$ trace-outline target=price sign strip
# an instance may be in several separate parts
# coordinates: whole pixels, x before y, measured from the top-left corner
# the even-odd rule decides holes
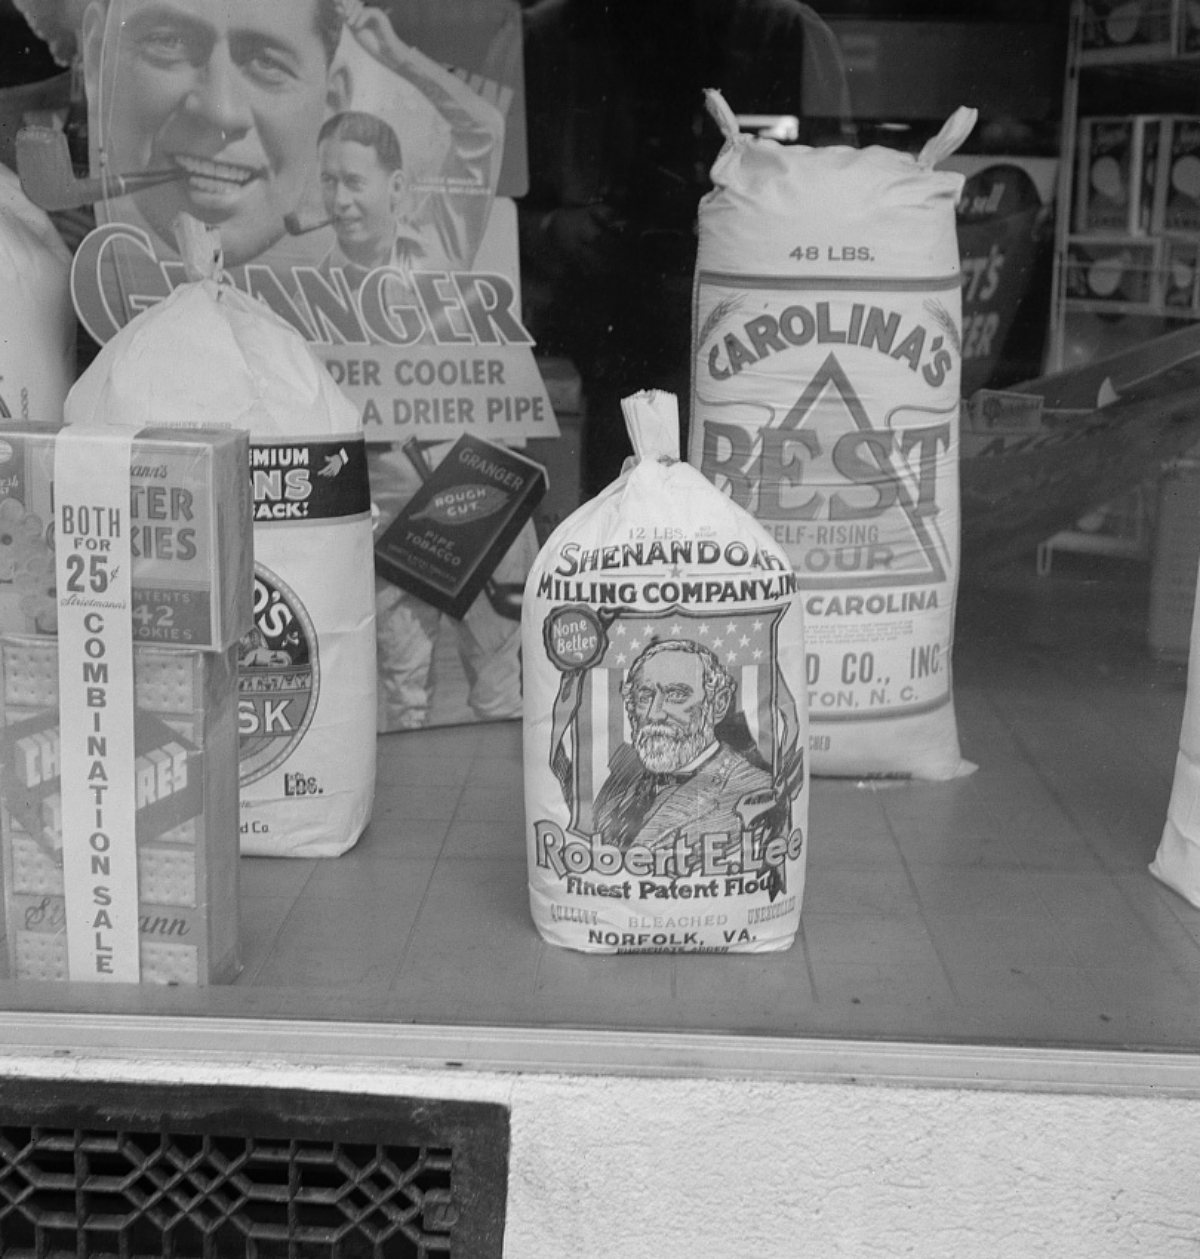
[[[136,833],[134,697],[131,606],[130,465],[135,428],[101,427],[65,428],[56,441],[54,482],[59,645],[58,660],[63,861],[69,978],[82,981],[133,982],[140,981],[138,879]]]

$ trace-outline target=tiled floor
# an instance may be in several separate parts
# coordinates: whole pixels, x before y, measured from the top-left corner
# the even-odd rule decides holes
[[[1200,1047],[1200,914],[1146,872],[1163,827],[1187,682],[1184,667],[1154,662],[1145,646],[1147,571],[1137,563],[1062,557],[1049,578],[1036,578],[1031,563],[961,592],[955,690],[964,750],[979,772],[951,783],[878,784],[816,781],[802,937],[786,955],[587,957],[542,945],[527,911],[518,723],[387,736],[380,743],[380,787],[375,821],[355,850],[331,862],[246,859],[243,879],[244,971],[237,984],[203,993],[146,989],[109,992],[0,984],[0,1008],[265,1015],[400,1022],[695,1030],[1036,1044]]]

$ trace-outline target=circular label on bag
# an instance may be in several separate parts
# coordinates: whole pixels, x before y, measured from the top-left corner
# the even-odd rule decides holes
[[[548,656],[558,669],[565,671],[590,667],[603,657],[607,642],[605,632],[594,612],[586,606],[573,605],[556,609],[548,615],[544,625],[544,637]]]
[[[295,592],[271,570],[256,562],[254,589],[254,626],[239,643],[238,703],[240,782],[243,787],[258,780],[282,764],[301,742],[313,719],[320,688],[317,636],[311,619]]]

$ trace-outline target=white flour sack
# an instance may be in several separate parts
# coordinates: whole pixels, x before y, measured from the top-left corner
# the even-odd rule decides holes
[[[0,420],[14,419],[61,424],[64,399],[74,378],[75,318],[69,290],[70,254],[49,217],[23,194],[17,176],[0,164],[0,292],[5,297],[0,306]]]
[[[812,770],[820,775],[950,778],[973,768],[960,756],[950,670],[959,554],[959,395],[961,360],[961,286],[954,208],[964,177],[935,169],[970,133],[976,111],[960,108],[917,158],[897,150],[793,147],[741,134],[724,99],[710,91],[708,105],[727,137],[711,172],[715,187],[701,203],[694,301],[691,463],[762,524],[791,560],[804,594]]]
[[[1187,689],[1174,777],[1163,833],[1154,859],[1149,868],[1152,874],[1195,906],[1200,907],[1200,597],[1194,603],[1190,642]]]
[[[348,402],[299,334],[263,304],[221,281],[212,243],[194,237],[180,240],[191,280],[131,321],[107,343],[67,397],[66,422],[235,427],[250,431],[255,520],[253,542],[255,556],[254,627],[239,645],[239,688],[241,850],[244,855],[334,857],[354,845],[370,819],[375,785],[375,637],[372,532],[365,449],[357,408]]]
[[[745,511],[679,459],[678,411],[674,395],[647,392],[624,403],[637,460],[617,481],[560,524],[542,549],[526,584],[522,629],[525,681],[524,748],[527,844],[531,909],[538,930],[549,943],[590,952],[764,952],[788,949],[797,931],[804,888],[808,810],[803,614],[794,574],[782,550]]]

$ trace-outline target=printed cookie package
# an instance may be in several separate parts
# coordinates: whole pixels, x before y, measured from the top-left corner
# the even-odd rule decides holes
[[[221,652],[237,642],[249,626],[254,561],[241,526],[251,516],[246,468],[249,447],[245,435],[225,429],[181,430],[146,428],[133,439],[128,473],[129,521],[132,574],[132,630],[135,641]],[[0,631],[54,633],[57,622],[54,558],[54,466],[61,425],[0,423]]]
[[[960,755],[951,673],[960,530],[958,449],[961,364],[961,281],[955,211],[964,176],[935,168],[961,144],[974,125],[975,110],[959,109],[917,157],[893,149],[789,146],[739,133],[736,117],[717,92],[708,92],[708,105],[727,139],[712,169],[714,188],[701,202],[694,305],[690,462],[759,521],[786,554],[804,590],[812,770],[817,775],[948,779],[973,769]]]
[[[781,547],[747,513],[679,459],[678,415],[675,396],[651,391],[626,400],[624,410],[637,458],[618,480],[560,524],[541,549],[525,588],[522,629],[525,678],[524,751],[527,852],[531,913],[547,942],[587,952],[768,952],[788,949],[799,926],[807,857],[808,791],[803,612],[794,574]]]

